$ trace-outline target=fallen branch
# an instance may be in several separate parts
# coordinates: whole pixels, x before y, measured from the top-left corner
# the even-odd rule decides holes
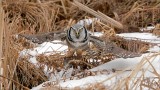
[[[97,12],[94,10],[82,4],[77,1],[74,0],[74,3],[71,3],[76,6],[80,9],[86,11],[86,12],[91,14],[105,22],[112,25],[113,26],[119,29],[123,29],[123,25],[119,22],[111,18],[104,14],[99,11]]]

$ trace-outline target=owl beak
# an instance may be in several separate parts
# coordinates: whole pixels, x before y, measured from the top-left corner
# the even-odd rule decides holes
[[[79,38],[80,35],[77,33],[76,34],[76,38]]]

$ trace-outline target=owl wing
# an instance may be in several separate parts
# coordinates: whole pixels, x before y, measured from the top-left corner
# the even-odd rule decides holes
[[[121,48],[117,46],[114,42],[108,41],[106,42],[99,38],[95,36],[90,36],[90,40],[99,50],[100,48],[100,52],[101,50],[103,54],[107,53],[111,53],[117,57],[122,58],[130,58],[137,57],[141,56],[141,54],[133,52],[128,51]]]
[[[105,49],[105,42],[101,39],[98,37],[90,35],[90,42],[92,42],[97,48],[101,50],[101,51]]]
[[[37,35],[29,35],[23,34],[19,34],[18,37],[23,37],[27,39],[28,40],[32,41],[34,43],[42,44],[44,42],[49,42],[55,40],[63,40],[61,41],[65,40],[66,36],[66,35],[65,31],[58,31],[56,32],[51,32],[43,34]]]
[[[113,42],[109,42],[111,41],[107,42],[106,41],[105,51],[103,52],[111,53],[117,57],[122,58],[132,58],[141,56],[141,54],[139,53],[128,51],[124,49],[119,47]]]

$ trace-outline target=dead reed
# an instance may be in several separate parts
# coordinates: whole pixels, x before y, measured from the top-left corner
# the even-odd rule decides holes
[[[0,83],[0,90],[26,90],[43,82],[48,80],[46,76],[42,70],[44,67],[44,65],[48,65],[49,68],[56,68],[64,66],[62,62],[64,57],[56,58],[61,55],[57,54],[48,56],[38,55],[39,67],[38,69],[34,64],[27,62],[30,56],[22,57],[19,56],[20,51],[26,48],[24,45],[28,48],[32,48],[26,44],[25,41],[19,41],[15,39],[15,35],[21,33],[34,34],[38,34],[46,32],[61,30],[69,26],[74,22],[76,22],[87,17],[93,18],[96,17],[101,19],[102,21],[97,22],[92,26],[93,32],[95,27],[99,31],[106,32],[110,30],[109,34],[110,34],[108,38],[115,35],[115,28],[118,28],[121,33],[121,29],[125,29],[124,26],[127,22],[130,25],[134,24],[136,26],[144,26],[149,23],[154,23],[159,17],[159,11],[158,7],[159,2],[157,1],[153,2],[152,0],[119,0],[123,2],[119,2],[118,0],[76,0],[72,1],[73,0],[15,0],[0,0],[0,59],[0,72],[2,83]],[[80,66],[89,66],[89,68],[97,66],[111,60],[106,57],[100,56],[97,52],[95,60],[101,59],[102,61],[101,63],[95,62],[95,63],[87,61],[92,57],[90,56],[86,57],[82,60],[86,63],[80,62]],[[128,90],[130,88],[127,83],[133,80],[127,77],[123,80],[125,81],[118,82],[118,86],[113,88],[122,87],[122,89],[125,85]],[[142,63],[147,62],[146,60],[140,64],[136,70],[132,72],[130,77],[134,77],[138,70],[143,66]],[[152,20],[147,20],[148,15],[146,15],[148,12],[152,14]],[[100,84],[95,85],[103,88],[99,88],[104,90],[104,86]],[[136,81],[139,83],[146,79],[141,77],[142,81]],[[132,87],[136,87],[137,83],[133,83]],[[132,50],[132,48],[128,46],[127,50]],[[152,87],[143,84],[140,86]],[[92,87],[93,90],[95,87],[91,85],[88,90]],[[153,73],[158,76],[159,77],[155,71]],[[126,42],[121,42],[121,45]],[[157,7],[153,7],[154,4]],[[76,65],[77,63],[72,62]],[[147,8],[149,6],[152,8]],[[115,76],[119,74],[117,73]]]
[[[3,20],[4,16],[4,13],[2,5],[2,0],[0,0],[0,14],[1,12],[0,19],[0,75],[3,75],[3,68],[2,64],[3,56],[3,49],[2,51],[3,47],[3,33],[4,27],[3,29],[4,24],[3,26],[4,22]],[[4,88],[2,86],[2,82],[0,85],[0,89]],[[1,78],[0,78],[1,81],[3,79]]]

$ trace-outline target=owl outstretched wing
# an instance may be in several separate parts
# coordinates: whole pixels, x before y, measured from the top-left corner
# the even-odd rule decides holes
[[[110,53],[114,55],[119,58],[129,58],[138,57],[142,55],[138,53],[125,50],[117,46],[114,42],[108,41],[106,42],[99,38],[95,36],[90,36],[90,40],[99,50],[100,48],[100,50],[103,54],[108,53]]]
[[[59,31],[55,32],[51,32],[43,34],[35,35],[29,35],[23,34],[19,34],[18,37],[23,37],[27,39],[28,40],[29,40],[34,43],[42,44],[44,42],[49,42],[55,40],[59,40],[63,41],[65,39],[66,35],[65,31]]]

